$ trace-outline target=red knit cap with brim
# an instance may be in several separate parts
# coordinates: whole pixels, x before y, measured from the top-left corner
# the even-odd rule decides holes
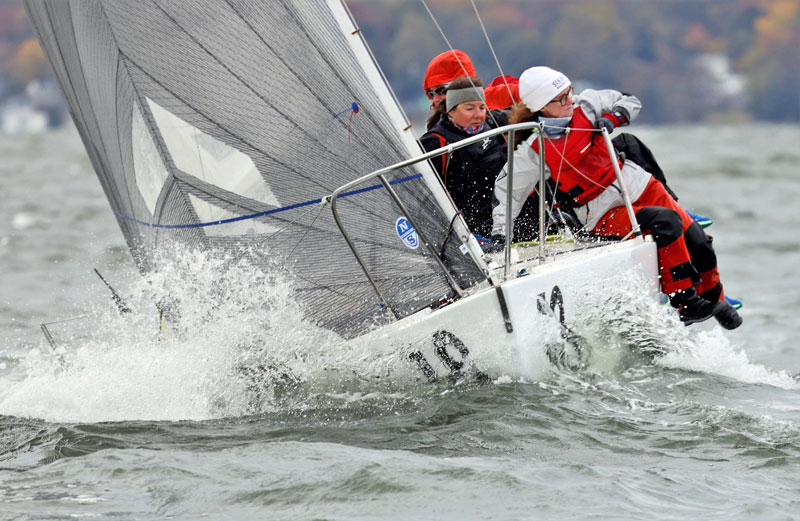
[[[440,54],[433,58],[426,69],[424,81],[424,90],[426,94],[430,88],[440,85],[448,83],[458,78],[466,76],[472,77],[476,76],[475,70],[469,57],[463,52],[459,50],[449,50]]]

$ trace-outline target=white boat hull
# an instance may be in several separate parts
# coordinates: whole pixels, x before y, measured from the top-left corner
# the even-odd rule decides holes
[[[399,351],[410,369],[431,380],[454,379],[469,375],[537,379],[551,371],[558,355],[547,349],[556,341],[562,345],[573,342],[570,326],[580,308],[585,310],[586,300],[618,287],[634,283],[643,294],[650,293],[656,299],[659,293],[656,247],[652,241],[633,240],[559,255],[558,262],[539,263],[535,260],[515,264],[515,270],[526,269],[528,274],[507,280],[501,286],[507,307],[511,333],[507,329],[496,288],[487,288],[436,310],[427,309],[359,338],[358,343],[365,349]]]

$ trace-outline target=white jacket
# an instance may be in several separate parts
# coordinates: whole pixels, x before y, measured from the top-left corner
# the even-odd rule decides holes
[[[514,161],[511,214],[516,218],[529,195],[539,181],[539,162],[537,136],[539,135],[535,132],[517,146],[514,152]],[[594,124],[604,113],[619,111],[625,116],[626,124],[634,120],[641,111],[641,102],[634,96],[611,90],[599,90],[586,89],[574,98],[575,104],[581,107],[589,120]],[[494,193],[496,204],[493,209],[493,220],[492,235],[506,235],[507,170],[507,162],[496,178]],[[545,162],[545,179],[549,179],[551,175],[550,169]]]

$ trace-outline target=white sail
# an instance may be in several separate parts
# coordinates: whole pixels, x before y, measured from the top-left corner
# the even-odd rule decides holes
[[[137,264],[143,270],[152,269],[156,250],[168,239],[199,247],[241,251],[254,248],[294,270],[298,297],[317,322],[347,336],[357,336],[373,326],[407,316],[454,292],[441,268],[426,248],[411,248],[396,231],[401,212],[383,188],[362,187],[337,202],[344,225],[395,314],[389,317],[328,212],[317,202],[348,181],[420,153],[397,108],[340,2],[331,0],[262,1],[248,0],[144,0],[133,2],[110,0],[26,0],[26,7],[68,103],[69,109]],[[427,163],[397,171],[388,177],[424,235],[441,250],[444,261],[466,287],[486,278],[479,260],[458,250],[462,240],[448,240],[455,211]],[[464,236],[460,221],[456,222],[456,237]]]

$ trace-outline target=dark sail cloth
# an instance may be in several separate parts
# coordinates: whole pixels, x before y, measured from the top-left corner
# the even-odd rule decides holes
[[[472,232],[480,236],[489,238],[491,232],[494,184],[496,176],[502,169],[506,161],[507,145],[503,135],[497,135],[477,142],[448,154],[444,154],[431,158],[431,163]],[[471,136],[454,125],[444,113],[439,121],[419,139],[425,151],[431,151],[451,143],[455,143]],[[507,115],[504,111],[493,110],[486,120],[484,132],[507,124]]]

